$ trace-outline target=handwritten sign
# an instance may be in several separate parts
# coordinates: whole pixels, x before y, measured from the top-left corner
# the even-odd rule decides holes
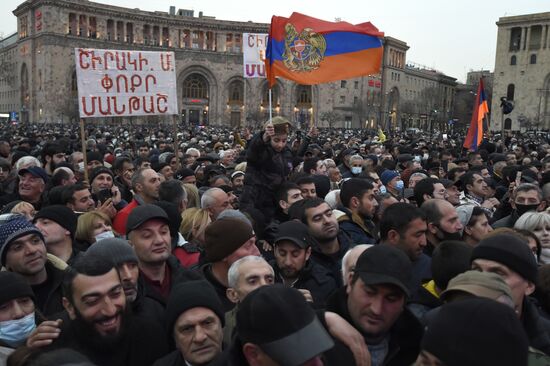
[[[177,114],[177,101],[175,63],[175,57],[173,52],[156,52],[75,48],[75,56],[78,90],[78,103],[81,118],[124,116],[165,115]]]
[[[244,72],[243,74],[245,78],[265,78],[266,76],[264,63],[265,59],[266,46],[268,41],[268,34],[247,33],[243,33],[243,60]]]

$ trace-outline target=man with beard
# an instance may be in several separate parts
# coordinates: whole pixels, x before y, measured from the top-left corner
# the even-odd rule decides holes
[[[274,254],[275,260],[270,263],[275,271],[275,281],[300,290],[308,290],[315,306],[320,307],[324,306],[325,302],[328,297],[337,287],[335,279],[331,277],[327,269],[316,263],[310,260],[311,252],[311,239],[308,233],[308,227],[300,222],[292,220],[281,224],[274,242]]]
[[[59,337],[55,339],[49,349],[69,348],[81,353],[90,359],[95,364],[105,366],[141,365],[148,366],[168,352],[167,341],[163,329],[159,325],[139,317],[133,317],[127,305],[126,298],[118,271],[113,264],[98,257],[85,255],[78,259],[71,267],[66,270],[63,286],[64,293],[63,304],[70,320],[62,323]]]
[[[65,152],[60,144],[56,142],[47,142],[42,150],[42,160],[44,164],[44,168],[48,175],[51,176],[58,165],[62,162],[66,162],[66,156]]]
[[[360,178],[351,178],[343,183],[341,188],[340,197],[343,206],[342,210],[345,214],[338,219],[340,229],[349,236],[354,244],[372,244],[376,242],[377,235],[375,226],[372,220],[379,203],[375,200],[374,187],[370,182]]]
[[[344,255],[350,247],[350,239],[344,232],[340,231],[338,222],[329,204],[322,199],[318,198],[310,199],[299,201],[292,206],[289,211],[297,211],[291,214],[291,218],[299,218],[304,224],[308,226],[308,231],[312,238],[316,241],[316,245],[312,247],[312,258],[318,263],[328,269],[332,276],[336,281],[338,286],[342,286],[341,269],[341,262]]]
[[[428,226],[427,225],[428,231],[426,232],[427,244],[423,252],[429,256],[430,256],[439,243],[445,240],[461,240],[461,232],[463,228],[455,208],[452,204],[447,201],[440,199],[434,199],[427,201],[421,206],[421,210],[425,213]]]
[[[133,248],[126,240],[115,238],[101,240],[95,243],[86,251],[86,256],[96,256],[106,261],[111,261],[116,267],[118,271],[126,298],[127,302],[131,307],[134,316],[145,317],[160,324],[164,321],[164,308],[156,301],[148,297],[144,296],[144,285],[138,281],[139,275],[138,259]]]

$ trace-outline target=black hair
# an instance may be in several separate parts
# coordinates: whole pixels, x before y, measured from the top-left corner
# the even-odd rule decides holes
[[[300,188],[297,184],[290,182],[286,182],[282,184],[281,184],[275,193],[275,198],[277,203],[282,200],[286,202],[288,202],[288,192],[293,189],[301,190],[300,189]]]
[[[380,239],[385,241],[390,230],[395,230],[402,236],[407,231],[409,223],[416,219],[420,219],[426,222],[426,216],[424,212],[418,208],[410,204],[401,202],[388,206],[384,212],[380,221]]]
[[[467,244],[461,241],[442,241],[435,249],[432,255],[431,269],[434,282],[438,289],[442,291],[446,289],[450,280],[460,274],[471,269],[471,263],[470,259],[473,248]]]
[[[77,183],[73,185],[65,186],[61,194],[61,204],[65,205],[68,203],[74,203],[74,194],[79,191],[85,190],[89,190],[89,188],[82,183]]]
[[[131,159],[129,157],[125,156],[118,156],[120,157],[116,157],[113,163],[113,169],[115,172],[116,173],[122,170],[124,163],[131,163],[133,164]]]
[[[289,209],[289,217],[292,219],[297,219],[301,221],[306,225],[308,225],[306,211],[308,209],[317,207],[323,204],[328,204],[326,201],[318,197],[303,199],[292,204]]]
[[[185,192],[180,181],[173,179],[171,180],[165,181],[160,184],[159,191],[159,200],[162,201],[171,202],[177,205],[179,205],[185,196]]]
[[[374,188],[373,184],[368,181],[364,179],[358,178],[352,178],[343,182],[341,188],[340,195],[340,199],[344,207],[349,208],[350,202],[353,197],[361,198],[366,192]]]
[[[321,160],[317,157],[312,157],[304,160],[303,165],[303,172],[307,174],[311,174],[310,171],[312,170],[316,170],[317,166],[317,163]]]
[[[467,171],[465,169],[460,167],[457,167],[450,170],[449,170],[447,175],[448,179],[453,180],[451,181],[456,181],[456,176],[458,173],[462,173]]]
[[[415,201],[419,207],[424,203],[424,194],[426,194],[433,197],[434,188],[435,184],[440,183],[439,179],[431,178],[425,178],[416,183],[414,190],[414,195]]]

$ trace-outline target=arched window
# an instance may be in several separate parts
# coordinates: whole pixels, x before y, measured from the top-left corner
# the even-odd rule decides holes
[[[511,65],[516,65],[517,61],[517,59],[515,55],[513,55],[512,57],[511,55],[510,64]]]
[[[509,101],[513,101],[514,99],[515,89],[515,85],[513,84],[509,84],[507,88],[507,100]]]
[[[504,122],[504,129],[509,130],[511,130],[512,126],[512,120],[510,118],[506,118]]]
[[[267,108],[269,104],[269,89],[266,82],[264,86],[262,97],[262,105]],[[276,107],[280,102],[279,101],[279,88],[276,86],[274,86],[271,91],[272,95],[272,105]]]
[[[229,86],[229,99],[228,103],[231,104],[243,104],[244,85],[242,81],[240,80],[234,80]]]
[[[202,75],[198,74],[192,74],[185,79],[183,83],[183,98],[195,98],[208,99],[208,83],[206,79]]]
[[[537,56],[536,54],[532,54],[530,57],[530,64],[536,64],[537,60]]]

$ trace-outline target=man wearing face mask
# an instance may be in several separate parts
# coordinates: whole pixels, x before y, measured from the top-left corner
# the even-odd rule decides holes
[[[403,199],[404,182],[401,179],[400,175],[397,171],[393,170],[386,170],[381,174],[380,179],[382,183],[385,190],[380,187],[380,193],[386,193],[386,192],[390,194],[399,201],[402,201]]]
[[[462,240],[461,234],[463,227],[459,219],[458,213],[453,205],[447,201],[442,199],[432,199],[423,203],[421,207],[425,214],[427,219],[427,224],[428,231],[426,232],[427,244],[423,252],[429,256],[431,256],[435,248],[443,241],[448,240]]]
[[[542,212],[546,207],[546,202],[541,198],[543,198],[541,189],[537,185],[529,183],[521,183],[514,192],[514,198],[510,201],[511,205],[514,210],[511,214],[493,223],[493,229],[504,227],[513,228],[517,220],[526,212]]]
[[[357,177],[361,174],[363,165],[363,160],[362,156],[358,155],[354,155],[349,158],[349,160],[350,170],[346,172],[343,173],[343,177],[346,178],[350,178]]]
[[[12,272],[0,272],[0,311],[0,364],[5,366],[7,357],[14,351],[14,349],[25,343],[27,338],[36,327],[35,318],[35,313],[34,294],[31,288],[21,276]]]

